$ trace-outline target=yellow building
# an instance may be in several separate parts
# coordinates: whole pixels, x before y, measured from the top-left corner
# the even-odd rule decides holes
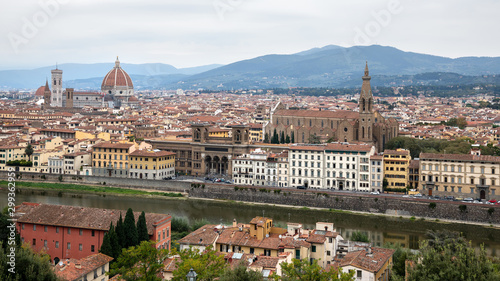
[[[124,177],[125,178],[129,177],[129,156],[136,148],[135,143],[115,143],[103,142],[93,146],[92,159],[92,174],[95,176]]]
[[[229,131],[231,131],[227,129],[215,128],[211,128],[209,131],[209,137],[215,137],[228,138],[229,136]]]
[[[262,142],[263,140],[263,136],[262,132],[263,132],[262,128],[262,124],[250,124],[250,140],[253,142]]]
[[[386,179],[388,183],[387,188],[391,188],[404,189],[409,185],[409,167],[411,159],[410,152],[409,150],[401,149],[395,150],[385,150],[383,160],[384,158],[384,179]]]
[[[154,150],[134,150],[130,155],[130,162],[129,176],[130,178],[151,179],[161,180],[162,179],[171,177],[175,175],[175,153],[171,152]]]
[[[23,160],[28,160],[28,158],[25,154],[25,147],[18,146],[14,145],[7,145],[3,146],[0,146],[0,169],[3,170],[7,170],[6,166],[8,161]]]

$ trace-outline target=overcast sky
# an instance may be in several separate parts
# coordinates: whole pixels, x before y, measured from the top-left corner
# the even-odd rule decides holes
[[[225,64],[266,54],[287,54],[332,44],[346,46],[376,44],[395,47],[402,50],[450,57],[473,56],[500,56],[500,38],[498,34],[500,1],[496,0],[363,0],[337,1],[333,0],[161,0],[23,0],[19,1],[2,1],[0,5],[0,69],[21,69],[73,62],[82,63],[113,62],[118,54],[122,62],[133,63],[162,62],[181,68],[216,63]],[[43,7],[42,2],[50,4],[48,9]]]

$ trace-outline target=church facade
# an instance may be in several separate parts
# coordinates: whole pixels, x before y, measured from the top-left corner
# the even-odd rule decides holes
[[[298,110],[294,110],[286,109],[285,105],[280,103],[272,109],[270,120],[265,126],[264,131],[270,139],[275,132],[279,135],[283,132],[294,140],[295,143],[308,143],[311,136],[315,135],[324,140],[331,140],[343,142],[363,142],[369,144],[374,145],[379,152],[384,151],[386,142],[399,135],[399,124],[394,118],[386,119],[378,112],[373,110],[373,97],[370,82],[371,78],[369,75],[368,65],[366,65],[363,80],[359,101],[359,112],[342,110],[332,111]]]

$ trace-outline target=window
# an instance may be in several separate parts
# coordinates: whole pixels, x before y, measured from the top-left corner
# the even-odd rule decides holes
[[[357,278],[360,278],[361,280],[362,276],[362,271],[361,270],[357,270]]]
[[[92,230],[91,236],[94,237],[95,235],[95,230]]]
[[[46,226],[44,226],[44,232],[47,232],[48,231],[48,227]]]
[[[67,230],[67,234],[71,234],[71,228],[68,228]]]
[[[316,252],[316,247],[314,244],[312,247],[312,252]]]
[[[95,250],[95,246],[93,245],[91,245],[91,252],[94,252]]]
[[[56,241],[55,244],[55,248],[59,248],[59,241]]]
[[[79,231],[79,235],[82,236],[83,234],[83,229],[80,229]]]
[[[34,224],[33,227],[33,231],[36,231],[36,224]]]
[[[67,249],[70,250],[71,248],[71,244],[69,241],[67,244]]]
[[[82,251],[83,249],[83,244],[79,244],[79,251]]]

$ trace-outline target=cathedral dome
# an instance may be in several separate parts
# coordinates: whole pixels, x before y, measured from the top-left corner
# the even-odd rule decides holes
[[[112,90],[113,92],[119,89],[120,93],[115,94],[125,94],[130,93],[129,90],[133,90],[133,85],[132,81],[130,77],[120,66],[120,62],[117,57],[114,68],[108,72],[104,78],[101,86],[101,90],[106,93],[111,93]]]
[[[42,86],[38,88],[35,93],[35,96],[39,97],[43,97],[44,96],[45,86]]]

